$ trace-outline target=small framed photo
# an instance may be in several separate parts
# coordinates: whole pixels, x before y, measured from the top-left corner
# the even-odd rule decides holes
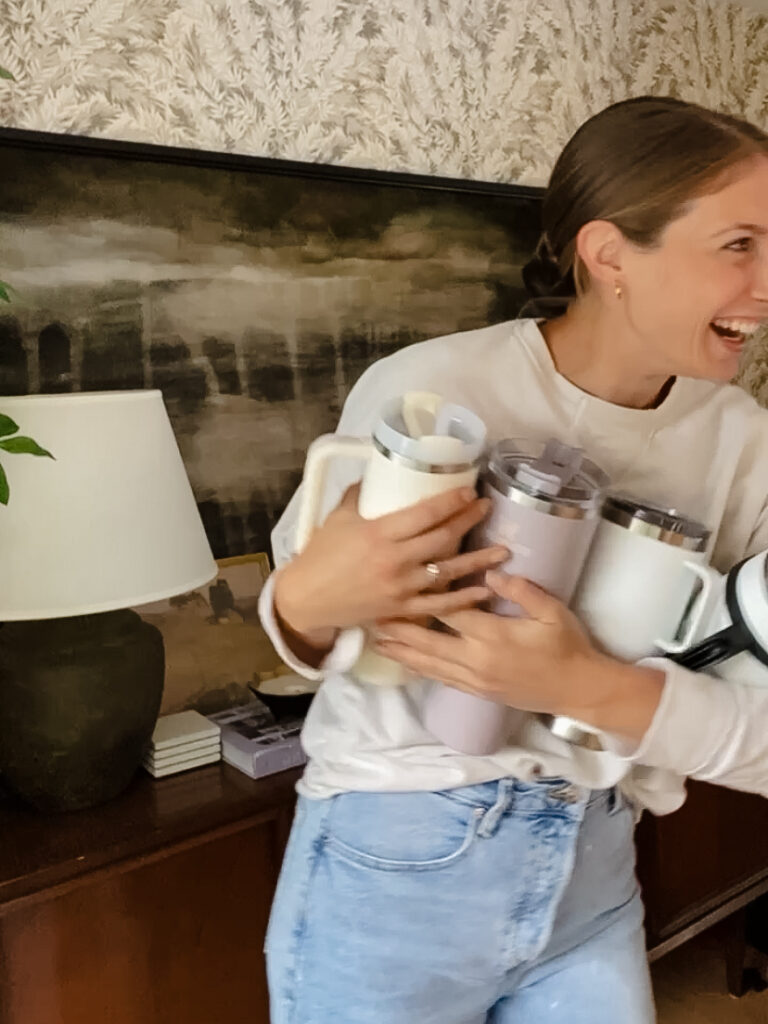
[[[166,667],[164,693],[160,714],[167,714],[189,709],[209,714],[248,700],[253,696],[248,687],[262,675],[273,673],[282,665],[258,619],[257,609],[259,596],[270,571],[269,558],[264,552],[216,560],[220,572],[206,585],[184,594],[134,608],[144,620],[160,629],[165,645]]]

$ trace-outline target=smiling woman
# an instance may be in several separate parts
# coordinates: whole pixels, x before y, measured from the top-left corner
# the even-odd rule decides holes
[[[525,309],[533,314],[568,310],[567,316],[547,326],[547,339],[559,370],[574,373],[586,390],[622,404],[643,406],[655,401],[668,381],[675,376],[725,380],[735,377],[745,340],[768,318],[765,303],[768,251],[768,138],[760,129],[731,117],[675,100],[646,98],[617,104],[594,117],[575,134],[556,163],[544,201],[544,233],[539,260],[527,269],[526,282],[539,297]],[[596,313],[598,327],[605,326],[607,337],[596,337]]]
[[[486,513],[481,502],[452,495],[373,520],[361,518],[352,491],[293,557],[297,498],[272,534],[278,570],[262,592],[262,620],[285,661],[310,678],[322,679],[301,739],[310,759],[267,938],[273,1024],[333,1020],[339,1024],[576,1024],[651,1024],[653,1017],[632,848],[632,825],[640,809],[669,814],[685,800],[685,775],[768,795],[768,690],[694,673],[663,658],[628,664],[598,648],[571,610],[529,582],[490,572],[484,581],[493,593],[522,608],[524,616],[504,618],[476,607],[446,609],[427,581],[450,560],[447,543]],[[768,413],[730,382],[750,335],[768,316],[768,136],[748,123],[677,100],[647,97],[616,104],[582,125],[557,162],[543,203],[543,238],[524,272],[532,317],[419,343],[371,366],[348,396],[338,429],[343,435],[368,436],[385,399],[411,389],[435,391],[483,416],[490,439],[555,437],[579,448],[607,472],[614,487],[660,507],[680,510],[711,530],[710,562],[722,570],[768,547]],[[469,756],[440,743],[426,728],[425,703],[440,683],[518,709],[501,747],[489,755]],[[412,670],[406,687],[367,686],[354,669],[365,629],[377,631],[379,650]],[[601,749],[576,748],[548,731],[540,713],[571,716],[599,731]],[[355,474],[338,472],[330,489],[339,499]],[[434,614],[447,628],[425,628],[413,610]],[[429,857],[412,855],[420,837],[430,841]]]
[[[727,381],[736,376],[746,342],[767,319],[768,269],[768,156],[757,152],[720,174],[703,193],[696,195],[650,244],[636,245],[609,219],[584,224],[576,238],[577,256],[588,273],[593,287],[561,320],[547,327],[547,336],[558,368],[568,376],[575,374],[584,389],[625,405],[653,403],[671,376]],[[612,291],[617,298],[602,321],[615,340],[605,349],[606,339],[595,336],[595,307]],[[588,352],[594,353],[589,368],[580,366]],[[584,335],[574,343],[575,330]],[[643,391],[634,390],[641,379]]]

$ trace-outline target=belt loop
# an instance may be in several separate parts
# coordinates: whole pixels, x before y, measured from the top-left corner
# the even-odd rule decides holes
[[[549,797],[561,803],[570,804],[587,803],[590,797],[590,790],[573,783],[568,782],[550,790],[548,794]]]
[[[607,805],[607,813],[612,816],[625,808],[625,799],[617,784],[609,790]]]
[[[477,832],[478,836],[488,838],[492,836],[496,830],[502,816],[509,808],[512,802],[513,790],[513,779],[500,779],[498,784],[496,801],[483,817]]]

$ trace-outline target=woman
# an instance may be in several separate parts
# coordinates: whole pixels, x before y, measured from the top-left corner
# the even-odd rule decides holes
[[[502,549],[451,557],[459,539],[486,511],[484,502],[456,491],[370,523],[357,516],[352,490],[296,558],[288,562],[296,505],[293,501],[272,538],[279,569],[262,597],[263,620],[285,659],[306,675],[324,678],[303,733],[309,759],[267,939],[274,1024],[648,1024],[653,1018],[631,834],[638,811],[671,812],[683,803],[686,775],[768,795],[768,691],[724,683],[658,659],[626,665],[597,651],[572,612],[527,581],[488,572],[487,586],[442,593],[429,586],[437,563],[442,582],[500,564]],[[524,274],[541,319],[520,320],[412,346],[370,367],[350,394],[338,429],[342,434],[367,435],[384,400],[409,388],[434,390],[481,413],[492,436],[556,437],[582,446],[619,488],[690,513],[713,529],[712,562],[721,570],[768,546],[768,414],[730,381],[749,338],[768,315],[768,136],[744,122],[671,99],[640,98],[612,106],[583,125],[558,159],[543,204],[544,239]],[[421,726],[422,681],[394,689],[360,685],[351,673],[366,625],[378,624],[378,649],[417,673],[531,712],[567,714],[602,730],[603,751],[584,750],[554,738],[532,714],[491,757],[464,756],[438,744]],[[503,619],[475,608],[491,591],[524,605],[528,619]],[[452,628],[447,633],[424,628],[423,616],[436,616]],[[334,503],[351,481],[338,474]]]

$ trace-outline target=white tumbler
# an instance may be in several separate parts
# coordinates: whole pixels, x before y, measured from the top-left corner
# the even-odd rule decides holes
[[[372,519],[403,509],[429,497],[457,488],[475,486],[486,437],[486,426],[476,414],[433,393],[413,391],[392,399],[385,404],[375,425],[371,440],[323,434],[309,448],[304,471],[302,499],[299,510],[296,540],[297,552],[304,548],[321,515],[328,467],[331,459],[346,458],[365,461],[358,506],[361,517]],[[392,686],[408,683],[409,673],[399,664],[366,646],[352,672],[361,682]]]
[[[705,562],[710,532],[706,526],[673,508],[667,508],[623,494],[615,494],[605,500],[598,529],[572,602],[572,607],[599,647],[613,656],[630,663],[659,652],[659,641],[672,640],[691,598],[697,578],[690,568]],[[577,745],[595,746],[595,729],[559,715],[549,720],[554,734]]]
[[[552,439],[545,444],[531,441],[504,440],[494,447],[482,476],[481,492],[492,500],[488,518],[470,534],[469,547],[475,549],[501,544],[510,550],[510,558],[500,567],[503,572],[527,578],[567,603],[572,595],[589,550],[599,519],[599,513],[609,478],[579,450]],[[424,724],[432,734],[452,749],[483,756],[495,752],[509,737],[516,715],[505,705],[436,683],[425,698]],[[489,603],[490,610],[504,616],[523,616],[520,606],[497,597]]]
[[[669,659],[695,671],[706,670],[722,678],[760,687],[768,687],[768,550],[745,559],[724,575],[710,567],[691,562],[686,563],[697,585],[672,640],[661,637],[656,643]]]

